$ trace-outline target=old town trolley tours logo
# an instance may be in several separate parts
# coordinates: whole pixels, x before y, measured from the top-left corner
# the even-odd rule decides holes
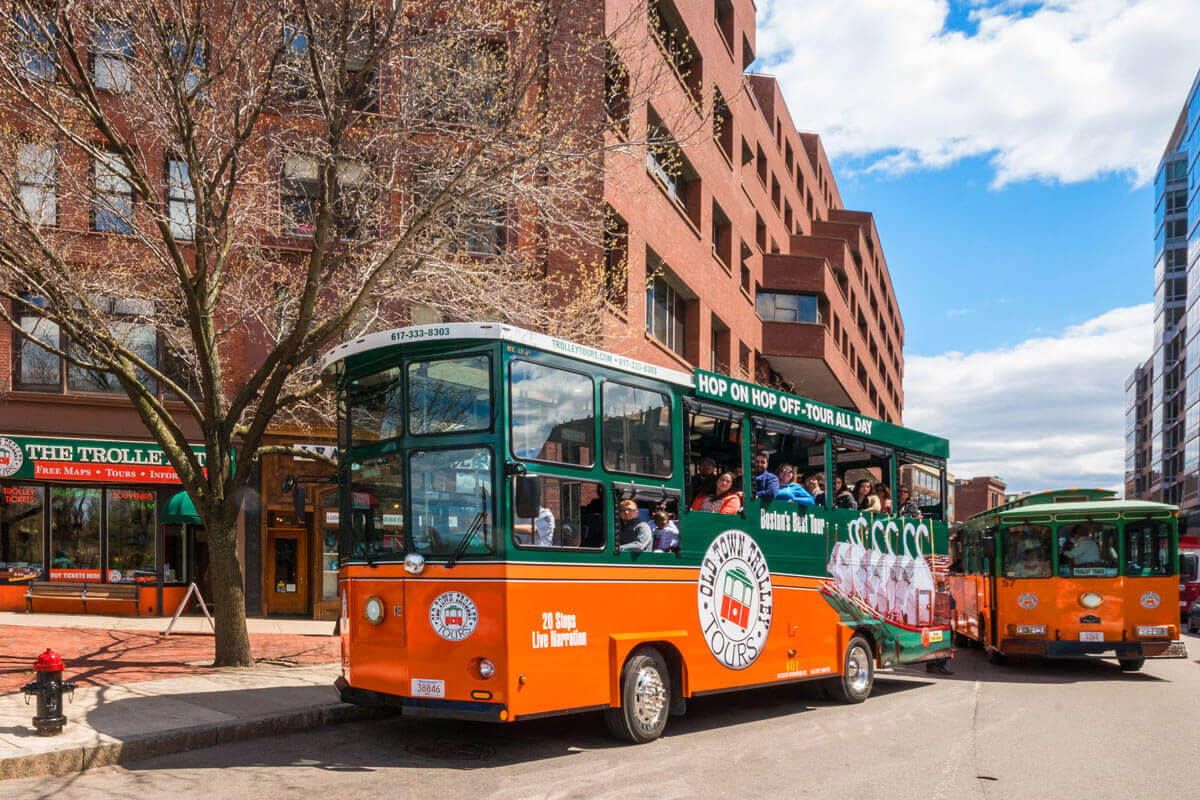
[[[432,628],[441,637],[450,641],[462,641],[472,634],[478,624],[478,611],[472,599],[462,592],[451,591],[442,594],[435,598],[430,607],[429,617]]]
[[[753,664],[763,650],[770,627],[773,607],[773,593],[769,569],[764,555],[754,540],[742,531],[728,530],[719,535],[709,546],[701,563],[697,593],[698,613],[705,642],[717,660],[730,669],[743,669]]]
[[[20,471],[24,461],[22,449],[16,442],[6,437],[0,437],[0,477],[10,477]]]

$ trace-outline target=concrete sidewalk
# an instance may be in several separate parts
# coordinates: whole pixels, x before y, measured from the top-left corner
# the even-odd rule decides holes
[[[85,628],[132,631],[151,631],[162,633],[170,622],[171,617],[143,616],[123,616],[92,614],[27,613],[25,612],[0,612],[0,626],[52,627],[57,628]],[[332,635],[335,622],[306,619],[247,618],[247,628],[249,633],[309,635]],[[189,615],[181,616],[174,628],[172,633],[211,633],[212,629],[204,616]]]
[[[70,772],[265,736],[301,731],[362,717],[372,712],[341,703],[332,684],[338,673],[336,664],[290,668],[214,669],[206,673],[119,685],[81,687],[64,709],[69,721],[63,732],[55,737],[38,736],[31,725],[35,706],[17,692],[0,693],[0,780]]]

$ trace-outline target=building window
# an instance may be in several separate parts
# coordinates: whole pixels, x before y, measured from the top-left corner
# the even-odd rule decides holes
[[[661,50],[686,90],[692,102],[698,109],[701,105],[703,80],[702,75],[702,60],[699,51],[683,23],[678,11],[669,0],[652,0],[648,8],[650,28]]]
[[[0,568],[6,569],[9,582],[35,578],[41,575],[43,564],[43,522],[45,511],[45,487],[16,484],[2,484],[0,488]]]
[[[463,216],[458,250],[472,255],[499,256],[506,250],[507,212],[504,203],[492,200],[476,203],[467,209]]]
[[[731,161],[733,157],[734,137],[732,115],[727,103],[719,89],[714,86],[713,113],[713,138],[724,155]]]
[[[92,44],[92,72],[94,85],[99,89],[120,93],[129,91],[131,87],[131,71],[130,64],[133,54],[133,32],[129,26],[113,22],[100,22],[96,28]]]
[[[646,329],[649,334],[673,352],[681,357],[685,357],[686,334],[686,301],[676,288],[661,274],[648,281],[646,309]]]
[[[184,96],[190,96],[197,90],[204,74],[206,61],[204,40],[192,39],[184,32],[177,32],[171,35],[169,42],[170,54],[176,65],[184,68],[181,80],[181,88]]]
[[[734,235],[731,222],[720,206],[714,201],[712,205],[712,220],[711,243],[714,255],[724,269],[729,272],[732,268]]]
[[[152,574],[155,565],[156,496],[153,490],[145,488],[111,488],[106,491],[108,547],[106,573],[110,577],[114,570],[120,573],[119,582],[135,582],[139,572]]]
[[[301,100],[311,98],[313,90],[313,81],[308,51],[309,43],[307,34],[302,27],[294,23],[288,23],[283,26],[283,39],[287,47],[282,62],[284,77],[283,83],[286,96],[291,99]]]
[[[735,44],[734,31],[734,10],[731,0],[716,0],[715,9],[715,21],[723,41],[732,53]]]
[[[114,154],[107,154],[93,162],[94,204],[92,219],[94,230],[102,232],[128,234],[133,234],[133,215],[134,195],[128,167]]]
[[[605,299],[615,307],[623,311],[628,309],[628,224],[612,208],[606,206],[604,218],[604,278]]]
[[[314,230],[317,203],[319,195],[319,167],[315,159],[303,156],[289,156],[283,164],[281,195],[285,231],[293,234],[309,236],[313,234]]]
[[[684,155],[682,149],[657,116],[651,110],[649,120],[646,168],[658,181],[666,193],[680,208],[696,228],[700,228],[700,178]]]
[[[609,42],[606,46],[606,60],[605,107],[608,120],[622,136],[627,136],[629,129],[630,101],[630,76],[628,68]]]
[[[167,159],[166,164],[166,197],[167,213],[172,234],[177,239],[190,240],[194,238],[196,209],[195,196],[190,179],[187,162],[176,159]]]
[[[348,239],[358,239],[374,234],[373,220],[375,209],[377,192],[372,173],[364,163],[348,159],[340,159],[336,165],[335,172],[337,185],[333,201],[333,220],[340,237]]]
[[[22,389],[61,391],[61,359],[47,348],[57,349],[60,344],[60,329],[56,322],[27,311],[18,313],[18,325],[21,331],[35,341],[19,336],[14,337],[15,359],[15,388]]]
[[[26,141],[19,144],[17,155],[17,178],[21,200],[25,210],[34,225],[45,226],[54,226],[57,222],[56,169],[56,153],[53,147],[33,142]]]
[[[100,571],[101,506],[102,494],[101,489],[54,486],[51,490],[50,526],[51,540],[51,569],[84,570]]]
[[[56,70],[53,41],[55,34],[54,19],[48,14],[36,14],[29,12],[17,14],[17,25],[20,30],[21,49],[18,58],[28,76],[37,80],[52,81],[56,78]]]
[[[1175,190],[1167,192],[1165,196],[1166,203],[1165,208],[1167,214],[1177,213],[1186,211],[1187,207],[1187,189],[1182,190]]]
[[[821,321],[818,298],[811,295],[759,292],[756,297],[756,311],[764,321],[817,323]]]

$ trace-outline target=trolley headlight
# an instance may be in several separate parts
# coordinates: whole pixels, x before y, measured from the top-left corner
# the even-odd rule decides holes
[[[377,596],[370,596],[366,601],[364,608],[364,615],[368,622],[373,625],[378,625],[384,620],[385,614],[385,607],[381,598]]]
[[[1165,637],[1169,636],[1169,631],[1168,626],[1140,625],[1136,627],[1136,636],[1143,637],[1149,638],[1154,637]]]
[[[470,660],[468,664],[468,671],[474,678],[485,680],[490,679],[495,673],[495,666],[489,659],[482,657],[478,657]]]
[[[1036,636],[1045,635],[1047,631],[1046,625],[1019,625],[1017,628],[1017,634],[1024,636]]]
[[[1094,609],[1100,606],[1103,601],[1103,596],[1096,592],[1089,591],[1082,594],[1079,601],[1082,606],[1089,609]]]
[[[404,559],[403,564],[405,571],[412,575],[418,575],[422,573],[425,567],[425,559],[420,553],[410,553]]]

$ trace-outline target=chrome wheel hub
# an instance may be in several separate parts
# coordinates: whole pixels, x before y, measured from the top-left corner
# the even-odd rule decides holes
[[[847,662],[846,679],[851,689],[856,695],[863,694],[867,689],[870,677],[870,668],[869,655],[861,647],[855,646],[848,655]]]
[[[660,674],[656,669],[649,667],[643,667],[637,673],[634,685],[633,711],[636,719],[646,729],[654,729],[666,707],[666,691]]]

